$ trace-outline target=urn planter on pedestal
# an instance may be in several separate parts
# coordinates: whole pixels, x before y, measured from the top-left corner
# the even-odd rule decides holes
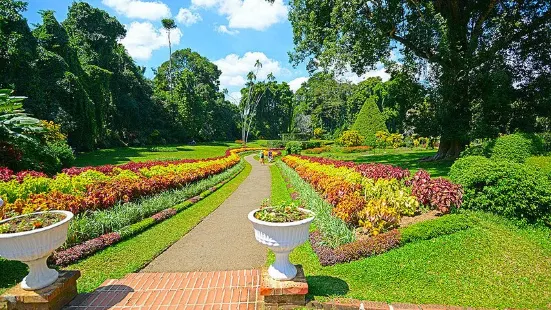
[[[50,218],[54,218],[55,223],[38,228],[19,232],[0,233],[0,257],[10,260],[15,260],[23,262],[29,266],[29,274],[22,280],[21,287],[25,290],[37,290],[48,286],[56,281],[59,275],[57,271],[49,268],[46,262],[48,257],[52,254],[54,250],[63,245],[66,240],[70,221],[73,217],[73,213],[66,211],[49,211],[26,214],[0,221],[0,227],[5,230],[10,225],[15,226],[15,223],[27,220],[27,224],[39,226],[43,217],[47,214]]]
[[[256,240],[261,243],[269,247],[275,254],[275,262],[269,267],[268,272],[273,279],[283,281],[293,279],[297,273],[297,269],[289,260],[289,255],[292,250],[306,241],[309,236],[309,228],[310,224],[314,218],[313,212],[302,208],[295,208],[305,214],[305,218],[297,221],[283,222],[270,222],[258,219],[254,215],[262,209],[255,209],[248,214],[249,219],[253,225]]]

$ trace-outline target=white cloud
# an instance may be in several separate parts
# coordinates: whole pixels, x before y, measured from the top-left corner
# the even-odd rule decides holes
[[[301,87],[304,82],[308,81],[309,78],[307,77],[298,77],[288,82],[290,89],[294,92],[295,92]]]
[[[119,14],[121,14],[129,18],[136,18],[152,20],[157,20],[163,18],[170,17],[171,13],[169,7],[165,3],[158,1],[151,1],[129,0],[102,0],[103,4],[115,10]]]
[[[192,25],[202,20],[201,16],[197,13],[185,8],[180,8],[180,9],[176,17],[175,16],[176,21],[185,25],[188,26]]]
[[[223,15],[228,19],[228,28],[241,29],[246,29],[265,30],[272,25],[287,20],[288,8],[283,2],[283,0],[275,0],[273,4],[265,0],[192,0],[192,7],[199,8],[216,8],[219,15]]]
[[[243,87],[246,82],[246,77],[249,71],[257,72],[254,65],[258,59],[262,64],[262,68],[258,71],[257,78],[259,80],[264,80],[270,72],[277,77],[278,74],[288,74],[288,70],[282,67],[278,61],[268,58],[263,52],[247,52],[241,58],[236,54],[230,54],[223,58],[215,61],[214,62],[222,72],[220,79],[221,84],[221,88],[236,87]]]
[[[215,30],[220,33],[223,33],[231,35],[235,35],[239,33],[239,31],[237,30],[231,30],[226,27],[228,26],[222,25],[219,26],[215,28]]]
[[[129,26],[125,25],[127,32],[126,37],[120,40],[120,43],[124,45],[129,53],[134,59],[147,60],[152,56],[152,51],[164,47],[168,46],[167,31],[162,27],[157,29],[149,22],[132,22]],[[171,30],[171,40],[173,46],[179,44],[182,33],[178,28]]]
[[[350,70],[340,73],[336,78],[340,80],[345,80],[350,82],[354,84],[357,84],[365,80],[370,77],[380,77],[383,82],[390,80],[390,74],[386,72],[385,68],[380,65],[374,70],[369,71],[365,73],[360,76]]]
[[[237,91],[236,92],[232,92],[227,95],[228,98],[227,99],[234,104],[238,105],[240,103],[242,95],[241,96],[241,92]]]

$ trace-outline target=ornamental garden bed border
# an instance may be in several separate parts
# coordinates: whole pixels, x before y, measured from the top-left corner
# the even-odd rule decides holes
[[[60,266],[67,266],[119,242],[132,237],[157,224],[173,216],[182,211],[187,209],[199,201],[205,198],[241,173],[245,167],[243,164],[241,168],[228,178],[195,196],[178,205],[168,208],[138,222],[122,228],[115,232],[107,233],[93,239],[88,240],[82,243],[61,251],[56,251],[49,259],[49,264]]]
[[[427,240],[441,236],[472,228],[475,224],[471,219],[469,211],[458,214],[449,214],[434,219],[430,219],[413,224],[388,231],[368,238],[364,238],[340,245],[334,248],[324,244],[319,226],[310,233],[310,243],[322,266],[328,266],[340,263],[344,263],[365,258],[371,256],[378,255],[399,247],[411,242],[422,240]],[[286,183],[288,188],[292,188],[291,193],[292,199],[302,201],[302,203],[309,204],[309,199],[302,198],[305,195],[311,198],[313,194],[322,199],[309,184],[300,177],[296,171],[280,160],[278,166]],[[331,207],[328,203],[324,201],[327,209]],[[306,194],[304,191],[310,191]]]
[[[186,184],[200,180],[223,171],[238,164],[241,159],[239,154],[249,151],[255,151],[262,148],[239,148],[227,150],[226,156],[213,159],[194,160],[191,162],[165,161],[139,162],[131,162],[124,165],[96,168],[101,170],[108,169],[103,172],[92,169],[81,172],[77,172],[73,175],[68,173],[61,173],[51,178],[44,175],[29,172],[20,180],[11,175],[7,180],[0,181],[0,194],[6,203],[0,210],[0,217],[5,218],[12,217],[20,214],[51,209],[63,209],[76,214],[90,210],[105,209],[111,208],[120,201],[126,202],[172,189],[179,188]]]

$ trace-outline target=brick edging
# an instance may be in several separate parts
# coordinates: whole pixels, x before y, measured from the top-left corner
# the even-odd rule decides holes
[[[331,310],[352,310],[356,309],[371,310],[472,310],[478,309],[477,308],[462,306],[455,306],[431,304],[394,303],[390,303],[370,301],[364,301],[353,299],[344,299],[342,300],[335,300],[323,302],[312,300],[307,304],[307,308]]]

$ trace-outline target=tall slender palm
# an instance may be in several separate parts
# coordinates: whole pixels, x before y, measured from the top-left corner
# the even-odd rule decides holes
[[[162,19],[162,24],[165,30],[167,30],[168,39],[169,47],[169,73],[168,71],[169,87],[171,94],[172,92],[173,85],[172,80],[172,60],[171,43],[170,36],[171,30],[176,28],[177,27],[175,21],[172,19],[167,19],[169,18],[165,19]]]

